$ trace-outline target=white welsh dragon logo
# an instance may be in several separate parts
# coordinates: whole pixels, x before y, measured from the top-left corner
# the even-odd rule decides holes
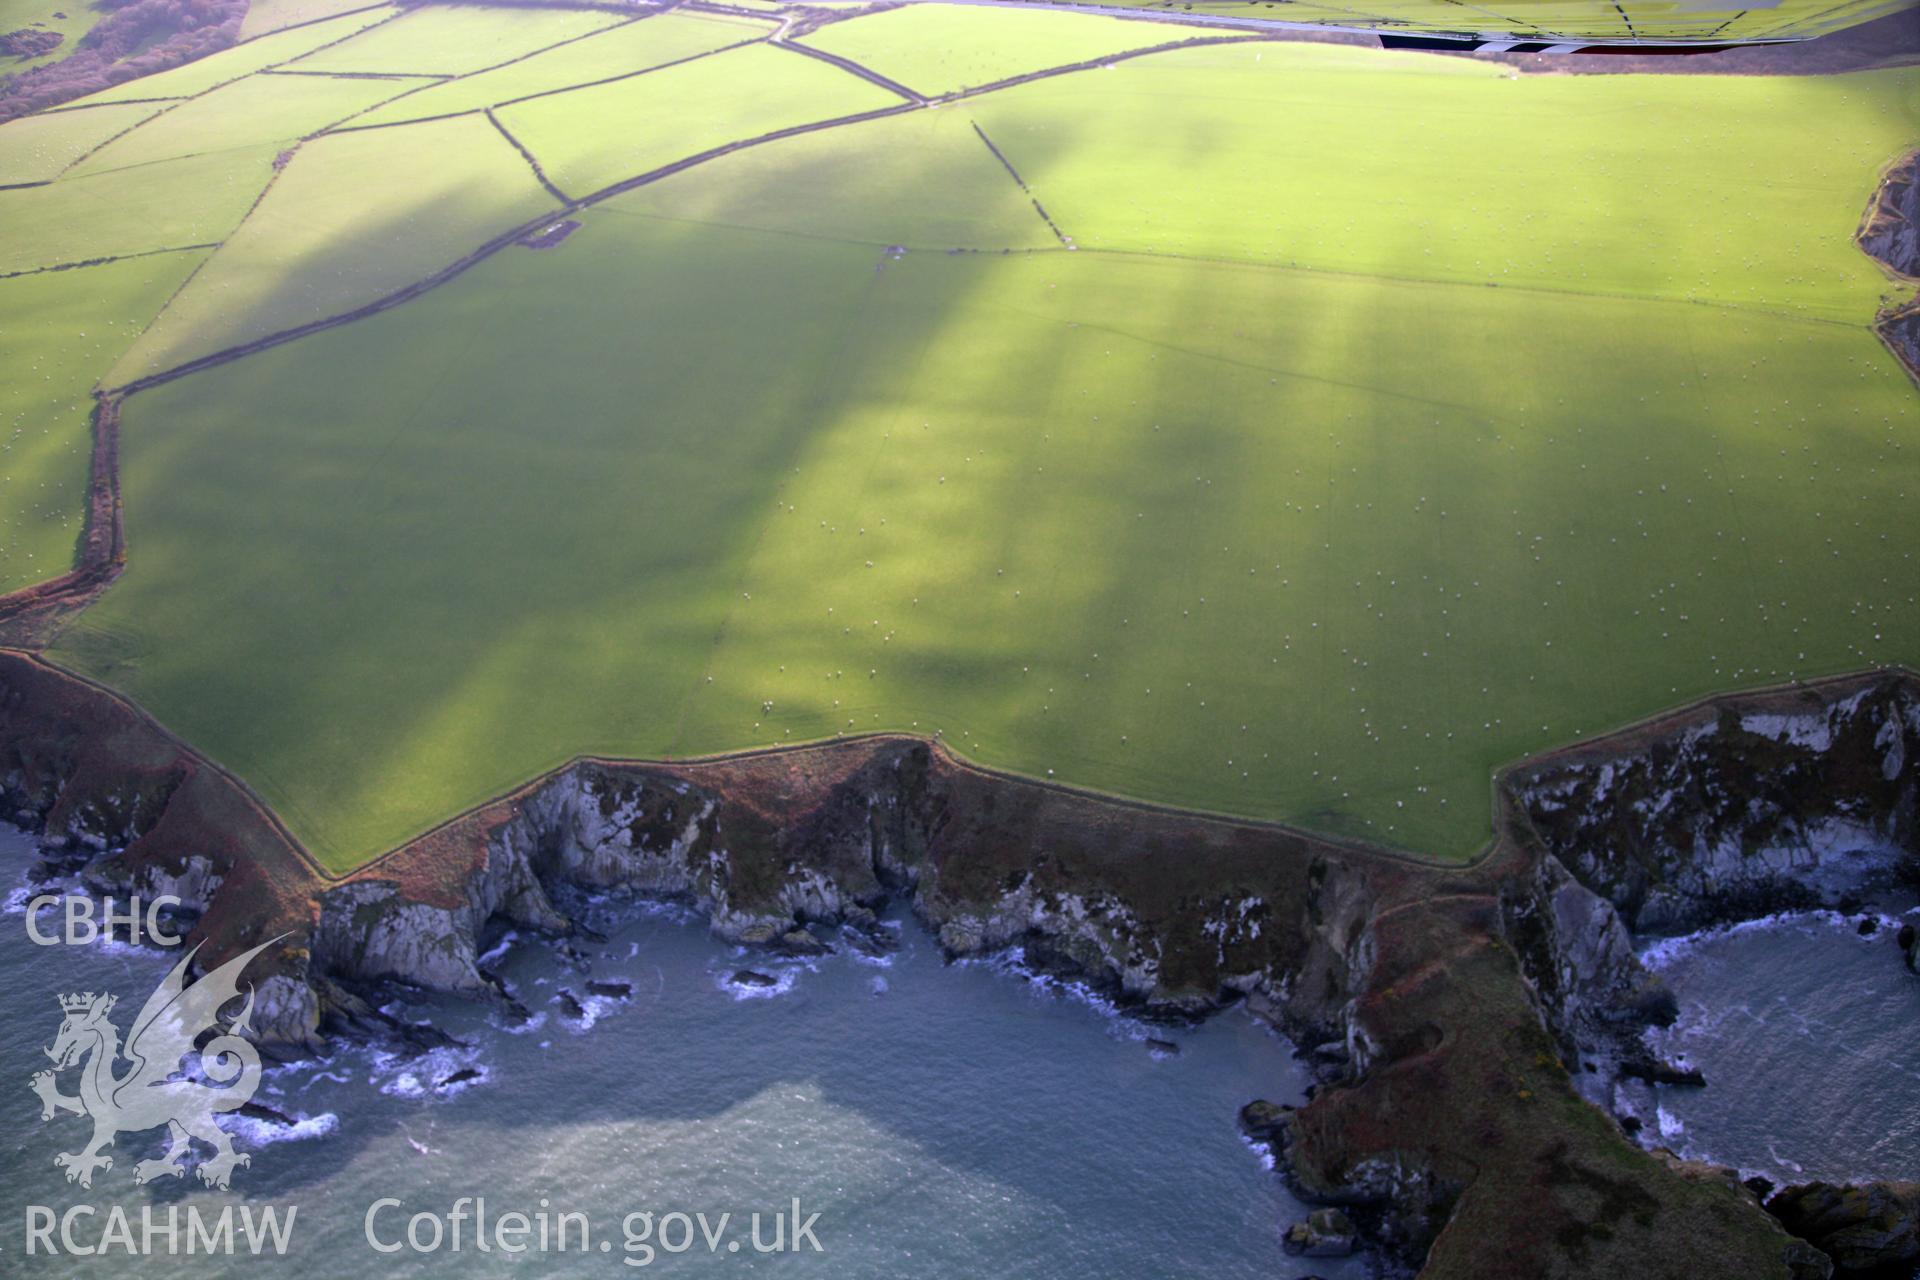
[[[193,1139],[212,1147],[216,1154],[198,1166],[198,1176],[210,1187],[227,1188],[235,1166],[251,1164],[249,1155],[237,1152],[213,1116],[237,1109],[250,1100],[260,1081],[261,1063],[257,1050],[246,1038],[253,1005],[252,987],[247,989],[245,1006],[222,1032],[219,1011],[239,996],[238,979],[249,962],[277,938],[231,959],[189,986],[185,978],[197,946],[176,964],[137,1015],[124,1046],[108,1016],[117,1000],[113,995],[89,993],[59,997],[65,1017],[52,1046],[45,1050],[55,1067],[33,1075],[30,1088],[41,1098],[43,1121],[63,1110],[92,1118],[93,1138],[78,1152],[54,1157],[69,1181],[90,1188],[94,1170],[112,1168],[110,1149],[117,1134],[167,1126],[171,1142],[162,1158],[140,1161],[133,1170],[136,1183],[185,1173],[183,1161]],[[79,1096],[60,1093],[56,1074],[80,1063]],[[191,1054],[198,1056],[201,1080],[182,1075],[182,1060]],[[130,1065],[124,1074],[115,1075],[115,1062],[123,1056]],[[208,1032],[218,1032],[203,1045],[196,1045]]]

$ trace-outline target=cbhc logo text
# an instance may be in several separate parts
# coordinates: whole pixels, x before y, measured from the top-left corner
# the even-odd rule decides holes
[[[129,900],[124,910],[117,908],[115,899],[108,897],[98,902],[87,896],[46,894],[35,897],[27,904],[26,925],[30,939],[37,945],[87,945],[106,935],[113,936],[116,929],[124,929],[136,945],[144,939],[161,946],[178,946],[182,940],[180,936],[162,928],[161,912],[170,907],[178,907],[182,900],[172,895],[160,895],[144,905],[138,895]],[[54,904],[64,904],[59,933],[46,932],[40,927],[43,909]]]

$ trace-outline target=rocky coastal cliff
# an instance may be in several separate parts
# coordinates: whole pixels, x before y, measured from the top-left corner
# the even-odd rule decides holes
[[[1920,260],[1920,150],[1907,155],[1890,167],[1868,208],[1857,236],[1861,249],[1897,275],[1912,277]]]
[[[1629,928],[1683,928],[1844,893],[1912,857],[1920,686],[1908,675],[1874,676],[1718,701],[1513,770],[1502,781],[1499,837],[1476,867],[1441,869],[1283,829],[1134,806],[971,767],[926,741],[888,736],[694,763],[580,761],[445,826],[344,880],[327,880],[240,786],[109,694],[21,654],[0,655],[0,788],[9,814],[85,860],[88,879],[103,888],[178,895],[194,913],[209,962],[278,933],[291,934],[259,992],[262,1032],[286,1052],[315,1052],[335,1031],[396,1030],[375,1009],[388,982],[509,1001],[479,960],[496,927],[566,935],[565,889],[640,893],[688,903],[726,940],[787,952],[872,944],[875,909],[902,900],[956,958],[1019,947],[1031,966],[1081,980],[1148,1019],[1193,1019],[1242,1000],[1300,1045],[1321,1082],[1305,1107],[1252,1106],[1242,1122],[1306,1199],[1330,1208],[1292,1233],[1309,1253],[1350,1247],[1353,1233],[1399,1266],[1431,1276],[1829,1275],[1831,1258],[1785,1229],[1732,1176],[1641,1151],[1576,1089],[1572,1072],[1633,1069],[1639,1029],[1671,1011],[1671,999],[1635,959]]]
[[[1861,248],[1897,278],[1910,281],[1920,277],[1920,150],[1898,160],[1886,174],[1864,216],[1856,239]],[[1920,300],[1887,306],[1878,319],[1876,328],[1883,340],[1916,379],[1920,379]]]
[[[1584,884],[1607,898],[1634,932],[1673,933],[1782,910],[1834,903],[1907,865],[1919,843],[1920,772],[1911,767],[1920,751],[1920,705],[1909,682],[1891,680],[1863,686],[1834,701],[1815,689],[1720,701],[1711,716],[1688,715],[1645,726],[1626,739],[1608,739],[1510,774],[1506,785],[1523,806],[1540,845]]]
[[[1679,1078],[1640,1049],[1639,1028],[1671,1016],[1671,999],[1634,957],[1629,934],[1675,934],[1795,909],[1846,905],[1893,879],[1920,880],[1920,769],[1920,700],[1910,679],[1890,679],[1847,686],[1826,685],[1719,700],[1512,770],[1502,784],[1541,855],[1534,865],[1531,892],[1512,899],[1508,932],[1568,1049],[1653,1080]]]
[[[1811,907],[1848,908],[1891,881],[1920,885],[1920,681],[1891,676],[1722,699],[1511,771],[1502,783],[1540,852],[1534,873],[1540,894],[1513,909],[1508,927],[1548,1021],[1569,1053],[1585,1057],[1601,1070],[1670,1083],[1699,1083],[1697,1075],[1650,1058],[1639,1031],[1671,1017],[1671,1000],[1633,955],[1627,930],[1667,935]],[[1755,1186],[1768,1211],[1796,1236],[1816,1244],[1835,1275],[1909,1275],[1920,1256],[1920,1200],[1912,1183],[1876,1183],[1841,1188],[1817,1183],[1778,1190]],[[1911,925],[1898,930],[1887,960],[1915,970],[1916,939]],[[1733,1172],[1695,1165],[1699,1176],[1733,1178]]]
[[[578,762],[508,800],[478,812],[321,895],[312,955],[331,975],[359,982],[396,979],[451,991],[485,995],[492,986],[476,962],[489,921],[563,934],[571,927],[549,889],[619,890],[682,902],[705,916],[717,937],[749,946],[803,953],[833,945],[834,931],[871,932],[876,909],[898,894],[954,958],[1020,948],[1034,967],[1078,978],[1148,1018],[1191,1019],[1251,994],[1285,1024],[1324,1039],[1339,1034],[1356,973],[1364,968],[1365,884],[1308,853],[1286,870],[1251,865],[1265,842],[1228,827],[1197,839],[1221,871],[1219,878],[1182,874],[1210,891],[1163,895],[1150,847],[1131,860],[1116,856],[1126,826],[1077,796],[972,771],[918,740],[881,738],[841,746],[685,766]]]

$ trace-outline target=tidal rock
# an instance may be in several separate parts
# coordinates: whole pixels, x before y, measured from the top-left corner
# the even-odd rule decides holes
[[[1295,1112],[1295,1108],[1262,1099],[1248,1102],[1239,1112],[1239,1123],[1242,1130],[1249,1138],[1259,1141],[1276,1140],[1284,1131]]]
[[[1283,1164],[1290,1133],[1289,1125],[1295,1113],[1295,1108],[1262,1099],[1250,1102],[1241,1108],[1238,1119],[1241,1132],[1251,1143],[1264,1148],[1270,1153],[1276,1165]]]
[[[1648,1052],[1622,1061],[1619,1070],[1621,1076],[1643,1080],[1648,1083],[1700,1087],[1707,1083],[1702,1072],[1696,1067],[1668,1062]]]
[[[898,943],[849,928],[844,931],[845,942],[855,953],[872,958],[882,958],[898,948]]]
[[[1902,925],[1896,936],[1896,943],[1904,954],[1905,962],[1909,971],[1920,973],[1920,934],[1912,923]]]
[[[1861,919],[1857,926],[1857,934],[1862,937],[1870,937],[1878,930],[1878,920],[1872,916],[1866,916]]]
[[[580,1019],[585,1016],[586,1010],[577,997],[569,990],[563,988],[557,992],[552,1001],[559,1005],[563,1014],[567,1017],[574,1019]]]
[[[1880,1182],[1855,1186],[1816,1182],[1783,1188],[1765,1206],[1789,1232],[1818,1246],[1835,1263],[1835,1275],[1904,1274],[1920,1261],[1920,1183]]]
[[[776,949],[788,955],[800,957],[824,955],[832,953],[833,948],[802,927],[790,930],[780,937]]]
[[[309,1025],[316,1028],[324,1021],[330,1028],[348,1030],[386,1041],[404,1057],[413,1058],[437,1048],[463,1047],[462,1041],[426,1023],[400,1020],[375,1005],[363,991],[326,977],[302,982],[275,976],[260,985],[255,1015],[267,1001],[268,988],[278,982],[285,997],[274,1020],[283,1027],[291,1020],[311,1018]],[[314,1004],[310,1013],[293,998],[303,995]],[[259,1030],[263,1025],[256,1015],[255,1027]]]
[[[532,1010],[522,1001],[507,991],[504,983],[491,972],[483,970],[483,975],[496,986],[498,993],[496,1000],[500,1012],[510,1025],[521,1025],[531,1020],[533,1016]]]
[[[1181,1051],[1178,1044],[1168,1040],[1156,1038],[1150,1038],[1145,1042],[1148,1050],[1154,1058],[1164,1060],[1178,1057]]]
[[[628,999],[632,993],[632,986],[627,982],[594,980],[585,984],[589,993],[596,996],[618,999]]]
[[[293,1118],[275,1109],[254,1101],[247,1101],[236,1108],[238,1114],[280,1128],[291,1128],[295,1123]]]
[[[897,951],[901,945],[897,932],[884,926],[871,909],[856,904],[847,908],[842,918],[842,934],[854,949],[864,955],[879,956]]]
[[[1315,1209],[1304,1221],[1294,1223],[1286,1232],[1283,1245],[1289,1253],[1310,1257],[1336,1257],[1351,1254],[1356,1246],[1356,1229],[1347,1214],[1338,1208]]]
[[[466,1067],[452,1072],[437,1083],[436,1088],[442,1090],[448,1089],[480,1079],[483,1074],[478,1068]]]
[[[729,980],[732,985],[745,988],[762,989],[772,988],[778,985],[778,979],[770,975],[757,971],[744,969],[733,972]]]

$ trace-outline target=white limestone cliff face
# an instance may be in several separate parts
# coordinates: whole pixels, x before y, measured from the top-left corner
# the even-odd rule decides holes
[[[396,884],[370,875],[324,893],[313,945],[315,971],[352,982],[396,981],[468,995],[486,995],[493,988],[478,959],[490,921],[563,935],[572,926],[547,893],[551,885],[679,900],[704,916],[715,935],[740,944],[796,949],[822,946],[805,927],[865,926],[875,905],[901,894],[950,955],[969,958],[1019,947],[1034,966],[1083,980],[1126,1004],[1171,1017],[1199,1016],[1240,995],[1251,996],[1265,1017],[1319,1039],[1347,1037],[1346,1007],[1368,960],[1365,919],[1372,903],[1362,875],[1347,869],[1317,873],[1308,920],[1277,923],[1259,895],[1226,890],[1155,927],[1140,908],[1110,888],[1042,888],[1030,872],[991,895],[956,893],[934,862],[901,838],[907,794],[883,771],[837,798],[809,838],[775,859],[757,848],[748,868],[732,847],[719,800],[683,782],[583,765],[562,772],[521,799],[486,838],[486,854],[451,906],[409,901]],[[1167,980],[1168,949],[1178,947],[1183,980]]]
[[[1719,920],[1838,901],[1864,885],[1889,876],[1920,855],[1920,770],[1920,701],[1910,680],[1886,679],[1825,705],[1811,699],[1805,709],[1707,713],[1692,728],[1609,755],[1557,760],[1508,781],[1546,847],[1579,881],[1610,900],[1634,932],[1685,932]]]

